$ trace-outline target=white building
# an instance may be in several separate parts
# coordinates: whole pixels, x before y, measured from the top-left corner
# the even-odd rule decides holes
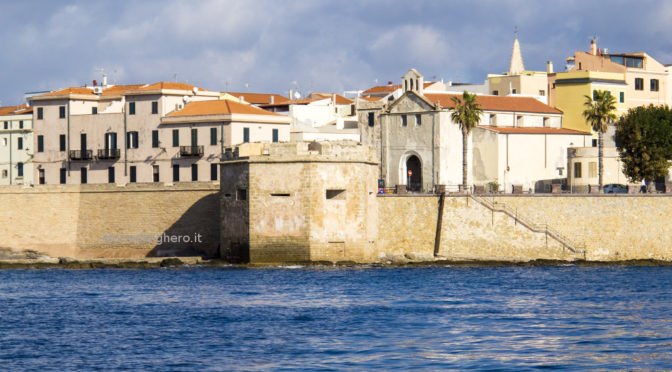
[[[33,184],[33,165],[32,161],[34,150],[34,145],[45,145],[43,144],[33,144],[32,112],[33,108],[25,105],[0,107],[0,185],[28,185]]]

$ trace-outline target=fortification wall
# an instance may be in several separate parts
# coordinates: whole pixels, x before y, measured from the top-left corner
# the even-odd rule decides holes
[[[672,217],[672,197],[662,195],[634,196],[621,194],[616,195],[556,196],[501,196],[494,199],[541,223],[547,223],[580,244],[586,244],[586,259],[605,261],[635,259],[645,259],[672,260],[672,229],[669,224]]]
[[[186,255],[197,253],[216,256],[219,242],[219,185],[208,183],[187,183],[168,186],[161,184],[105,185],[44,185],[32,187],[0,187],[0,247],[19,250],[34,250],[53,257],[94,258],[133,258],[179,254]],[[166,238],[180,241],[166,241]]]
[[[447,196],[444,201],[441,235],[438,255],[446,259],[463,260],[489,260],[522,261],[538,259],[553,259],[570,260],[579,257],[563,247],[561,243],[551,238],[547,239],[546,234],[532,231],[507,215],[498,212],[494,213],[489,209],[470,198],[464,197]],[[380,235],[379,244],[384,253],[395,255],[413,255],[421,257],[431,257],[434,253],[439,201],[439,196],[424,196],[420,197],[408,196],[378,197],[380,222],[379,227]]]

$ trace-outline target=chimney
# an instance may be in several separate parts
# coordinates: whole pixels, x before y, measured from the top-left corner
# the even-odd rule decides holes
[[[271,95],[269,99],[269,103],[272,104],[274,104],[274,96]]]
[[[107,87],[107,75],[105,74],[103,74],[102,86],[105,87]]]
[[[590,54],[595,55],[597,55],[597,43],[596,45],[597,39],[594,37],[595,38],[591,39],[590,50]]]
[[[392,86],[393,84],[393,82],[392,81],[388,81],[388,86]]]
[[[550,61],[547,61],[547,73],[553,73],[553,65],[552,61],[548,60]]]
[[[242,103],[244,103],[244,96],[241,95],[239,98],[239,102]]]
[[[289,99],[290,101],[294,98],[291,97],[293,97],[293,93],[292,89],[289,89]]]

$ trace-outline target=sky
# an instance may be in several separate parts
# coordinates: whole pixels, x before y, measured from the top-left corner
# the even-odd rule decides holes
[[[488,73],[507,72],[516,26],[526,70],[545,70],[547,60],[553,61],[556,71],[564,70],[565,59],[577,50],[588,50],[590,39],[597,35],[599,47],[611,53],[644,51],[662,63],[672,63],[672,1],[568,0],[546,1],[500,0],[494,1],[384,0],[340,1],[318,0],[233,1],[227,0],[117,0],[83,1],[24,0],[0,2],[0,67],[0,106],[24,103],[26,93],[90,84],[106,73],[110,83],[129,84],[180,81],[217,91],[287,93],[289,89],[303,93],[360,90],[392,81],[397,84],[408,69],[415,68],[429,81],[442,79],[458,82],[482,83]]]

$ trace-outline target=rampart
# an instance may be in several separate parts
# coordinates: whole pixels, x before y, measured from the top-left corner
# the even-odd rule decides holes
[[[87,185],[43,185],[32,187],[1,187],[0,193],[0,247],[18,250],[33,250],[54,257],[93,258],[134,258],[150,256],[195,255],[216,256],[219,242],[219,185],[212,183],[177,183],[171,186],[160,184],[129,184],[122,186],[105,184]]]

